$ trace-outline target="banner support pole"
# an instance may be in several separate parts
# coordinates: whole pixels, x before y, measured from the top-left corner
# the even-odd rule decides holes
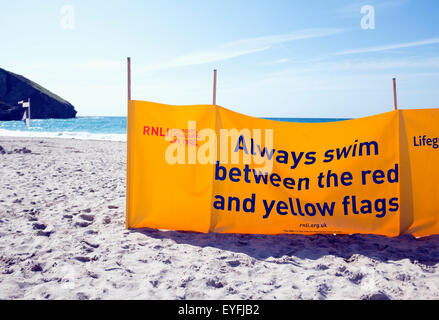
[[[129,57],[127,57],[127,96],[129,102],[131,99],[131,58]]]
[[[214,69],[214,73],[213,88],[213,105],[216,105],[216,93],[217,77],[217,71],[218,70]]]
[[[130,115],[132,111],[130,107],[131,93],[131,58],[127,56],[127,136],[126,153],[127,157],[126,170],[127,170],[126,177],[127,182],[126,187],[126,216],[125,225],[126,229],[129,229],[130,213],[131,213],[130,202],[131,196],[130,177],[131,160],[130,149],[130,132],[132,124],[131,125]]]
[[[393,80],[393,88],[394,104],[394,110],[398,110],[397,101],[396,83],[396,78],[391,79]]]

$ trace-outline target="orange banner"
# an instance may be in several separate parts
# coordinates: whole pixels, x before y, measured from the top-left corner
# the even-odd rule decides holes
[[[127,214],[127,228],[143,227],[204,232],[273,234],[289,233],[308,234],[324,233],[335,234],[370,233],[391,236],[407,233],[422,235],[438,233],[438,205],[434,202],[439,191],[438,174],[435,169],[438,158],[437,148],[439,109],[395,111],[359,119],[325,123],[288,123],[249,117],[214,105],[174,106],[141,101],[130,101],[128,115]]]

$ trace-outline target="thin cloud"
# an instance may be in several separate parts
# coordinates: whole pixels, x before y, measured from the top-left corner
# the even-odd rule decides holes
[[[282,58],[280,59],[276,59],[278,60],[270,61],[263,64],[267,65],[274,65],[281,64],[289,62],[289,59],[287,58]]]
[[[317,61],[319,60],[297,63],[295,67],[290,67],[271,73],[265,77],[275,77],[304,76],[325,75],[344,74],[360,74],[379,73],[382,71],[389,72],[390,70],[398,72],[404,71],[408,73],[429,71],[427,72],[437,72],[439,69],[439,57],[422,58],[416,56],[402,59],[362,59],[338,61]]]
[[[226,60],[237,57],[263,51],[269,50],[274,46],[280,44],[293,41],[306,39],[330,36],[344,31],[343,29],[329,28],[322,29],[309,29],[293,32],[286,34],[266,36],[239,40],[223,44],[213,49],[190,53],[176,58],[170,61],[145,67],[145,71],[165,69],[210,63],[220,61]]]
[[[124,67],[124,60],[88,60],[76,64],[75,67],[82,69],[93,70],[110,70],[119,69]]]
[[[381,46],[376,46],[357,49],[341,51],[334,54],[336,55],[346,55],[366,53],[380,52],[385,51],[397,49],[415,47],[434,44],[438,44],[439,42],[439,38],[431,38],[433,39],[428,39],[419,41],[403,43],[389,45]]]

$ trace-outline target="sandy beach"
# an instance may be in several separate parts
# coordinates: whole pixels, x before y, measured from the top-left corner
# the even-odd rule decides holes
[[[257,235],[205,234],[147,229],[137,230],[125,230],[125,219],[126,143],[120,142],[62,139],[0,137],[0,144],[6,154],[0,154],[0,299],[439,299],[439,236],[416,238],[409,236],[394,238],[371,235],[334,236],[330,235],[303,236],[299,235]]]

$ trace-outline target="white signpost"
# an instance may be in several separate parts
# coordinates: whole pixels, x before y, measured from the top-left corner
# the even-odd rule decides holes
[[[21,104],[24,109],[25,107],[25,111],[23,115],[23,119],[25,122],[27,127],[30,128],[30,98],[28,98],[28,101],[24,101],[24,100],[18,102],[18,104]]]

